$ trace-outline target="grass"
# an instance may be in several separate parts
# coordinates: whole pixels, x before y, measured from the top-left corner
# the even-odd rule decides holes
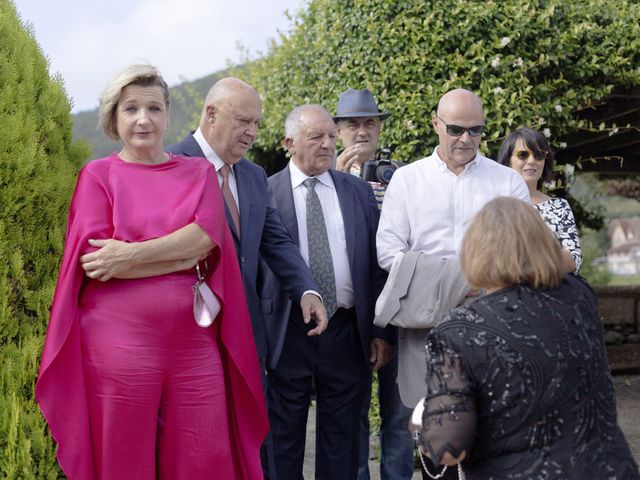
[[[611,277],[607,285],[616,286],[635,286],[640,285],[640,275],[626,276],[620,276],[616,275]]]

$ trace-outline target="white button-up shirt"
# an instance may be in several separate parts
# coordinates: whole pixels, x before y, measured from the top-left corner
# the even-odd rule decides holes
[[[327,232],[332,259],[336,284],[337,307],[350,308],[354,306],[353,286],[347,251],[345,229],[339,201],[333,180],[328,171],[314,178],[318,179],[315,189],[321,204]],[[308,191],[303,182],[309,177],[300,170],[291,160],[289,165],[295,210],[298,226],[300,252],[306,263],[309,264],[309,258],[306,215],[306,196]]]
[[[487,203],[497,196],[511,196],[530,202],[528,188],[520,175],[516,171],[478,154],[459,175],[454,175],[435,150],[432,155],[396,170],[385,194],[376,240],[378,260],[381,267],[389,271],[396,253],[411,250],[444,257],[454,257],[458,254],[462,238],[472,218]]]

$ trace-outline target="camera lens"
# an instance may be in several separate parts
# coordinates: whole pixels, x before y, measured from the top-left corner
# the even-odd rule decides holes
[[[381,165],[376,170],[376,176],[379,182],[387,184],[389,183],[395,170],[394,166],[386,165]]]

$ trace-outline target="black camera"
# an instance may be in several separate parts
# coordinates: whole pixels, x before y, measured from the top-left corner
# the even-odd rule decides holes
[[[392,162],[390,158],[390,148],[381,148],[376,153],[375,159],[364,162],[362,169],[362,179],[369,182],[376,182],[384,184],[388,184],[397,167]]]

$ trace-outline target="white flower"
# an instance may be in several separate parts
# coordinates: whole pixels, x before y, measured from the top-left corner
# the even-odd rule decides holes
[[[555,105],[554,110],[555,108],[556,112],[562,112],[563,109],[561,105],[560,104],[556,104],[558,105]]]
[[[517,57],[513,63],[512,66],[515,67],[521,67],[523,64],[523,60],[521,57]]]
[[[509,37],[502,37],[500,41],[501,47],[504,47],[509,44],[511,40],[510,39]]]
[[[610,130],[609,135],[610,136],[617,134],[619,130],[617,126],[615,126]]]
[[[575,170],[575,169],[574,165],[570,164],[565,164],[564,169],[564,171],[565,177],[569,177],[573,175]]]
[[[491,65],[493,68],[497,68],[500,64],[501,62],[501,58],[500,55],[498,55],[491,61]]]
[[[505,90],[502,87],[498,86],[493,89],[494,94],[499,94],[503,92]]]
[[[548,128],[544,128],[543,131],[543,133],[546,138],[550,138],[551,136],[551,130]]]
[[[559,144],[559,148],[563,149],[567,147],[567,143],[565,142],[560,142]]]

